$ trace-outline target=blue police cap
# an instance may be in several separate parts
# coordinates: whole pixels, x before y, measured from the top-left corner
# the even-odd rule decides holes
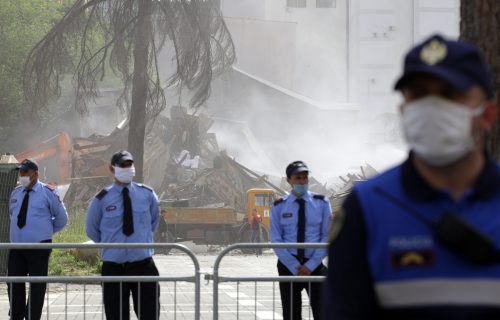
[[[132,157],[131,153],[125,150],[121,150],[123,151],[119,151],[114,154],[113,155],[111,159],[111,165],[121,165],[126,161],[131,160],[129,161],[133,161],[133,157]]]
[[[17,168],[19,170],[26,171],[30,169],[32,169],[36,171],[38,171],[38,164],[33,160],[28,159],[24,159]]]
[[[416,46],[409,51],[405,57],[403,74],[394,86],[396,90],[400,90],[413,75],[421,73],[430,74],[442,79],[459,91],[465,91],[476,85],[480,86],[489,98],[493,98],[493,88],[489,69],[484,59],[479,51],[475,46],[463,41],[448,40],[439,35],[433,35],[422,43]]]
[[[290,175],[296,174],[302,172],[308,172],[309,170],[307,166],[304,162],[300,161],[294,161],[287,166],[286,170],[286,174],[289,179],[292,176]]]

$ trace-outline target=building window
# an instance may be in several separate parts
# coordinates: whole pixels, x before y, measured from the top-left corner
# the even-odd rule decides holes
[[[287,7],[292,8],[306,8],[307,6],[307,0],[287,0]]]
[[[336,6],[336,1],[334,0],[316,0],[316,8],[335,8]]]

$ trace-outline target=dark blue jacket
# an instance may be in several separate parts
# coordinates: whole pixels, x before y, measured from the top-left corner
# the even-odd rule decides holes
[[[356,186],[343,205],[343,226],[330,246],[327,284],[327,319],[500,319],[500,264],[484,266],[470,263],[438,241],[435,234],[424,220],[434,222],[445,212],[451,212],[462,217],[490,238],[500,247],[500,171],[497,164],[488,159],[480,175],[472,189],[467,191],[459,201],[455,201],[448,191],[432,189],[412,165],[411,156],[407,161],[375,178]],[[412,211],[401,208],[401,203]]]

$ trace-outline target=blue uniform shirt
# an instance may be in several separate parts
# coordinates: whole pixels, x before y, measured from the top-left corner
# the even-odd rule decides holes
[[[126,186],[129,190],[129,194],[132,205],[134,232],[129,237],[122,233],[123,225],[123,213],[124,211],[122,191],[124,186],[113,184],[107,187],[92,199],[87,211],[86,226],[86,230],[88,237],[97,243],[153,243],[153,235],[159,222],[159,202],[157,196],[153,190],[148,187],[138,183],[132,182]],[[102,260],[119,263],[139,261],[152,256],[154,250],[150,249],[102,249]]]
[[[66,209],[60,199],[56,189],[55,189],[39,181],[33,185],[32,190],[29,194],[28,210],[27,213],[26,224],[21,230],[17,225],[18,215],[26,192],[24,188],[20,186],[14,189],[11,194],[9,203],[10,227],[10,241],[15,243],[38,242],[45,240],[51,240],[54,233],[62,230],[68,221],[68,217]]]
[[[271,242],[276,243],[297,243],[298,217],[299,204],[295,201],[297,198],[294,194],[290,194],[275,202],[271,210],[270,231]],[[327,243],[329,227],[332,215],[331,207],[328,198],[321,196],[314,197],[314,194],[308,191],[302,198],[305,200],[305,213],[306,217],[305,238],[305,243]],[[300,264],[296,257],[297,253],[297,249],[275,249],[278,258],[289,270],[293,274],[297,274]],[[304,264],[311,272],[318,267],[327,253],[325,249],[305,249],[305,258],[310,259]]]

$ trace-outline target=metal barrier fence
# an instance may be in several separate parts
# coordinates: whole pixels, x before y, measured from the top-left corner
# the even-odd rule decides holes
[[[275,283],[290,282],[293,288],[293,283],[307,282],[310,290],[311,283],[323,282],[325,276],[269,276],[265,277],[251,276],[223,276],[219,275],[220,264],[223,258],[230,252],[239,249],[270,249],[281,248],[285,249],[290,248],[301,248],[308,249],[327,248],[328,244],[324,243],[259,243],[240,243],[231,245],[223,250],[216,258],[213,269],[213,274],[207,278],[213,279],[213,320],[219,320],[219,284],[223,282],[237,282],[237,294],[236,299],[238,300],[239,288],[239,282],[255,282],[254,293],[255,297],[254,304],[254,309],[255,319],[257,319],[257,282],[271,282],[273,287],[272,306],[272,319],[274,319],[276,306],[275,301]],[[236,316],[239,319],[238,301],[236,303],[237,307]],[[293,308],[293,303],[291,303],[290,308]],[[309,315],[311,311],[309,307]]]
[[[68,318],[68,306],[73,308],[77,307],[80,314],[74,317],[80,319],[105,319],[101,299],[96,303],[95,299],[88,298],[87,292],[101,292],[101,284],[107,282],[173,282],[173,318],[176,319],[179,312],[179,318],[186,319],[185,308],[194,308],[194,320],[200,320],[201,273],[205,273],[205,280],[213,280],[213,292],[206,291],[205,302],[213,293],[213,299],[206,307],[212,307],[212,318],[218,320],[221,305],[230,315],[228,319],[252,318],[258,318],[275,319],[281,304],[279,292],[276,288],[276,284],[287,282],[293,284],[305,281],[309,285],[323,281],[324,276],[246,276],[242,273],[235,276],[222,276],[220,266],[223,259],[230,253],[241,248],[247,252],[252,249],[301,248],[309,249],[326,248],[327,243],[289,243],[283,244],[261,243],[241,243],[232,245],[222,250],[215,258],[212,272],[201,272],[199,260],[192,251],[184,245],[176,244],[146,244],[142,243],[132,244],[119,244],[111,243],[89,244],[61,243],[0,243],[0,250],[11,249],[80,249],[125,248],[134,249],[145,248],[168,249],[176,249],[186,254],[194,265],[194,275],[184,276],[160,276],[136,276],[58,276],[36,277],[31,276],[23,277],[0,277],[0,283],[35,283],[62,284],[62,288],[56,288],[64,292],[64,298],[61,294],[57,295],[64,307],[63,312],[52,312],[49,301],[50,289],[46,294],[46,319],[74,319],[76,318]],[[221,291],[227,294],[231,293],[236,300],[236,311],[228,310],[228,305],[220,304],[219,293],[223,283],[236,282],[236,292]],[[180,289],[181,294],[194,295],[193,305],[181,305],[177,311],[177,287],[179,282],[194,283],[194,292],[189,289],[184,292]],[[272,306],[266,306],[273,313],[262,316],[262,312],[258,308],[258,293],[260,300],[269,283],[272,287]],[[241,297],[245,295],[245,290],[248,295],[254,295],[253,310],[247,311],[250,315],[242,316],[246,311],[238,309]],[[78,286],[79,298],[68,297],[68,286]],[[251,265],[247,272],[252,273]],[[272,273],[276,273],[277,269],[273,268]],[[311,311],[309,307],[309,318],[311,318]],[[253,283],[253,287],[245,285]],[[160,319],[167,318],[161,315]],[[88,301],[94,301],[93,305]],[[206,309],[205,313],[211,311]],[[268,274],[263,272],[259,274]],[[83,299],[79,300],[82,295]]]
[[[58,319],[68,319],[68,313],[67,308],[68,304],[67,289],[69,283],[83,284],[83,315],[82,319],[86,319],[87,312],[86,307],[87,299],[85,295],[87,284],[101,284],[107,282],[117,282],[121,283],[130,282],[174,282],[175,286],[179,281],[190,282],[194,283],[195,288],[194,293],[194,320],[200,320],[200,265],[194,253],[184,245],[176,244],[163,244],[158,243],[152,244],[143,243],[125,244],[110,243],[88,244],[62,243],[0,243],[0,249],[83,249],[97,249],[108,248],[121,249],[125,248],[130,249],[136,249],[153,248],[175,249],[183,252],[187,254],[193,263],[195,271],[193,276],[178,277],[158,276],[73,276],[58,276],[36,277],[32,276],[22,277],[0,277],[0,283],[60,283],[65,284],[65,308],[64,317],[58,317]],[[47,304],[47,320],[50,314],[49,303]],[[49,302],[49,290],[46,294],[46,301]],[[174,307],[176,304],[176,294],[174,294]],[[176,318],[176,308],[174,308],[174,318]],[[104,319],[104,313],[102,312],[101,319]]]

